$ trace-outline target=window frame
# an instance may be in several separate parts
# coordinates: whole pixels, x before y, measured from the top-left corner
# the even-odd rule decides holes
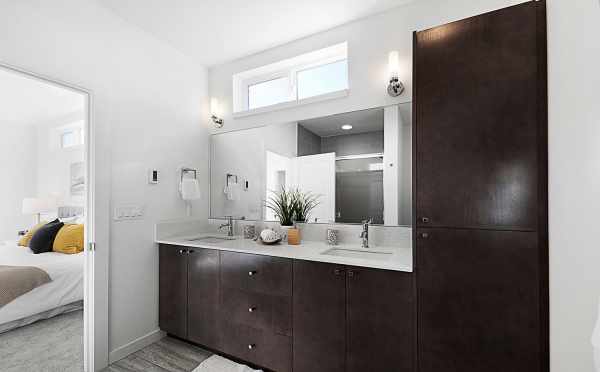
[[[266,75],[259,76],[245,80],[244,81],[241,94],[243,95],[243,97],[247,111],[255,110],[280,104],[290,102],[294,100],[293,89],[289,89],[287,100],[276,104],[271,105],[261,106],[250,110],[250,98],[249,91],[250,87],[256,85],[283,78],[287,78],[290,84],[290,88],[294,87],[294,83],[291,79],[290,74],[286,71],[279,71],[274,73]]]
[[[77,121],[54,129],[57,131],[58,139],[58,148],[62,150],[66,150],[80,147],[85,145],[85,133],[83,128],[81,124],[84,121]],[[72,145],[64,146],[64,136],[72,133],[74,142]]]
[[[321,101],[348,96],[350,89],[350,67],[347,42],[335,45],[267,65],[239,73],[233,75],[233,117],[242,117]],[[300,72],[338,62],[347,60],[346,82],[347,88],[301,99],[298,98],[298,84],[297,77]],[[287,77],[290,85],[288,100],[283,102],[251,109],[249,107],[249,87],[261,83]]]

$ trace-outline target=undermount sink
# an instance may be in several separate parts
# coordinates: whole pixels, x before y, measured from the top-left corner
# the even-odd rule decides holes
[[[233,240],[237,239],[235,237],[223,236],[204,236],[202,237],[201,237],[190,239],[187,241],[194,242],[212,243],[214,244],[223,242],[224,241]]]
[[[354,258],[368,259],[379,260],[385,260],[389,259],[392,253],[391,252],[387,252],[371,250],[347,249],[345,248],[332,248],[320,253],[323,255],[337,256],[341,257]]]

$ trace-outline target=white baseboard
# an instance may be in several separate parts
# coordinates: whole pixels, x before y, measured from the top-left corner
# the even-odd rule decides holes
[[[158,329],[157,329],[122,346],[114,350],[109,353],[109,365],[119,360],[124,358],[129,355],[136,352],[141,349],[153,343],[158,341],[167,335],[164,332]]]

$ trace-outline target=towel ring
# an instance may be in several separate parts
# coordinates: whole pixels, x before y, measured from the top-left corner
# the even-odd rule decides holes
[[[184,168],[181,168],[180,182],[183,182],[184,175],[188,173],[192,173],[194,174],[193,178],[196,179],[197,179],[197,170],[192,168],[182,167]]]
[[[226,186],[229,186],[231,183],[230,184],[230,179],[234,178],[236,180],[233,183],[237,184],[238,182],[238,176],[234,174],[229,174],[229,172],[226,176]]]

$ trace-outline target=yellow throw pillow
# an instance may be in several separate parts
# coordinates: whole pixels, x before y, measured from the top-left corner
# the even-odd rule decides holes
[[[84,224],[66,224],[60,229],[55,238],[53,245],[53,251],[66,254],[74,254],[83,252],[84,248]]]
[[[21,237],[18,243],[19,246],[28,247],[31,239],[34,233],[41,227],[47,224],[47,221],[43,221],[38,224],[30,228],[26,233],[26,234]]]

